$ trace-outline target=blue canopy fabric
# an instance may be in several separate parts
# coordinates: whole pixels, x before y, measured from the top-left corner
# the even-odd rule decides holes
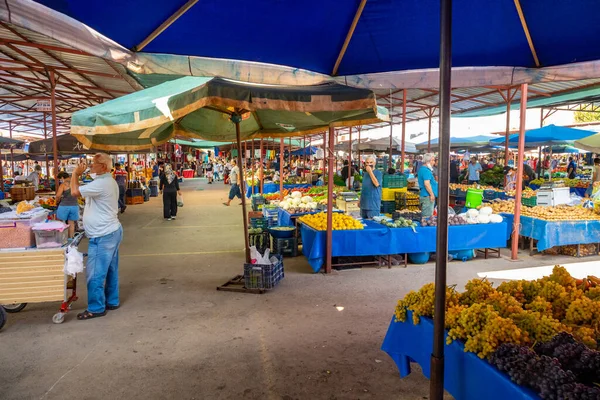
[[[547,147],[543,148],[542,151],[547,154],[551,152],[554,154],[575,154],[585,152],[574,147],[566,145],[565,146],[557,145],[553,145],[555,146]]]
[[[250,61],[290,66],[327,74],[331,74],[361,0],[306,0],[301,2],[261,0],[234,3],[209,0],[196,3],[143,49],[147,53],[185,55]],[[511,1],[481,1],[457,0],[454,5],[453,28],[453,67],[506,66],[534,68],[597,60],[600,41],[597,20],[597,0],[562,1],[532,0],[520,3],[539,61],[537,65],[527,42],[515,4]],[[366,3],[337,72],[342,75],[434,68],[439,66],[439,0],[373,0]],[[127,1],[79,0],[37,0],[41,4],[78,20],[125,47],[133,49],[180,8],[186,1],[131,0]]]
[[[529,146],[542,146],[550,144],[572,144],[574,141],[582,139],[595,134],[596,132],[560,126],[558,126],[552,124],[544,127],[526,131],[525,136],[525,144]],[[489,141],[490,145],[505,145],[505,137],[500,137]],[[518,144],[519,134],[513,134],[509,136],[509,145],[514,145]]]
[[[311,146],[307,146],[307,147],[293,151],[291,153],[292,156],[297,156],[312,155],[316,153],[318,149],[317,147]]]

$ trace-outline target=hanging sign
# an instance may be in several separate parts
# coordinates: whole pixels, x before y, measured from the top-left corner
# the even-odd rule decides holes
[[[51,99],[41,99],[39,100],[38,100],[35,107],[37,111],[42,112],[48,112],[52,111],[51,103]]]

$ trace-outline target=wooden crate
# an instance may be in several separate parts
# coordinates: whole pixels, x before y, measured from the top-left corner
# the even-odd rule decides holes
[[[144,202],[144,197],[142,196],[135,196],[133,197],[126,197],[125,199],[126,205],[132,205],[143,204]]]
[[[10,190],[11,199],[15,202],[26,200],[33,200],[35,197],[35,188],[32,186],[25,187],[12,187]]]
[[[63,270],[65,260],[64,255],[64,249],[12,251],[0,251],[0,304],[48,302],[53,301],[63,301],[65,294],[65,276]]]

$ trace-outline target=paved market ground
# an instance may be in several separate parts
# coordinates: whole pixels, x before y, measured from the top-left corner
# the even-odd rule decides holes
[[[286,278],[273,292],[263,295],[216,292],[215,287],[242,271],[243,247],[241,207],[234,201],[229,209],[223,206],[227,191],[222,184],[209,185],[197,178],[184,183],[185,204],[176,221],[163,221],[161,200],[154,198],[144,205],[130,206],[122,218],[126,236],[121,247],[121,277],[122,307],[102,318],[89,321],[76,321],[75,312],[85,309],[85,290],[62,326],[51,324],[51,318],[59,304],[32,304],[19,314],[10,314],[8,323],[0,333],[0,399],[339,399],[427,399],[429,383],[416,366],[409,377],[401,379],[391,359],[379,349],[392,315],[396,300],[407,292],[433,280],[434,265],[343,271],[331,275],[313,274],[303,257],[285,260]],[[461,286],[478,272],[573,261],[575,259],[538,256],[514,264],[504,258],[449,263],[448,282]],[[345,307],[339,312],[335,306]]]

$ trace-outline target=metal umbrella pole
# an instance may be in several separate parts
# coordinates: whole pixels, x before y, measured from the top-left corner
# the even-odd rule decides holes
[[[246,263],[251,263],[250,254],[249,244],[248,229],[248,218],[246,208],[245,182],[244,169],[242,163],[242,158],[241,153],[238,149],[237,156],[237,160],[239,169],[240,187],[242,207],[243,219],[243,224],[245,245],[245,249]],[[231,121],[235,124],[236,132],[236,137],[237,147],[241,150],[240,129],[241,115],[236,113],[231,115]],[[232,184],[236,184],[233,181]]]
[[[430,400],[442,400],[444,395],[444,372],[445,318],[446,273],[448,258],[448,216],[449,194],[449,165],[450,143],[451,91],[451,70],[452,0],[440,0],[440,69],[439,100],[440,104],[439,115],[439,164],[438,213],[435,278],[435,288],[433,350],[431,358]],[[403,108],[406,104],[405,97],[403,97]],[[403,118],[405,114],[405,109],[403,109]]]

